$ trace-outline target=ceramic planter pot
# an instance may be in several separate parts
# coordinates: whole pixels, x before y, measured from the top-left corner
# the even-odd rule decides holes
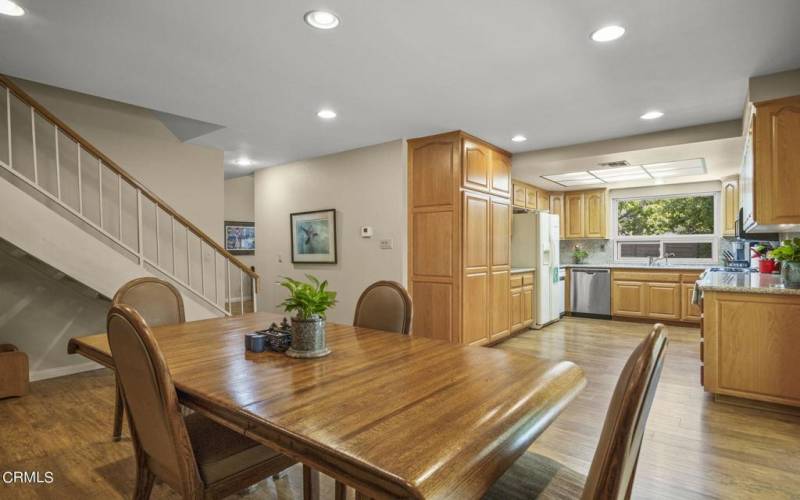
[[[796,262],[784,261],[782,264],[781,274],[786,288],[800,289],[800,262]]]
[[[302,320],[292,317],[292,338],[291,347],[286,351],[286,355],[295,358],[316,358],[328,355],[331,351],[327,348],[325,330],[325,321],[322,317],[310,318],[312,319]]]

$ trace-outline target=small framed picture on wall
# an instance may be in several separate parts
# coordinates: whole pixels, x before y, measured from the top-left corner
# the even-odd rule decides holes
[[[255,249],[255,228],[253,222],[231,221],[225,221],[225,249],[233,255],[254,255]]]
[[[336,214],[335,209],[294,213],[290,213],[290,225],[292,249],[292,263],[329,263],[333,264],[337,263],[336,234]]]

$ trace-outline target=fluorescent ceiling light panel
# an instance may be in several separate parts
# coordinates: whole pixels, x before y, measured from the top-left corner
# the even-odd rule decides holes
[[[628,167],[624,167],[610,168],[598,170],[590,170],[589,172],[596,177],[608,183],[621,182],[644,179],[649,179],[652,177],[640,166],[630,166]]]
[[[657,179],[660,178],[682,176],[702,175],[707,173],[706,165],[703,159],[690,159],[671,162],[641,165],[651,176]]]
[[[566,187],[580,185],[601,184],[604,182],[588,172],[584,171],[579,172],[541,176],[545,179]]]

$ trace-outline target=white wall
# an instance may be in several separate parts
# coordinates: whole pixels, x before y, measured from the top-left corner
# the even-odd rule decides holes
[[[278,311],[276,306],[285,296],[284,290],[273,283],[284,275],[302,279],[307,272],[329,281],[331,289],[338,292],[339,304],[327,314],[330,321],[351,324],[357,298],[366,286],[377,280],[386,279],[405,283],[406,241],[406,143],[399,140],[383,144],[264,169],[255,172],[256,267],[262,278],[262,291],[258,297],[259,310]],[[338,257],[338,264],[291,264],[290,213],[336,208]],[[360,238],[359,229],[365,225],[373,226],[374,236],[369,239]],[[393,239],[393,249],[380,250],[379,239]]]
[[[224,185],[224,219],[227,221],[236,221],[255,222],[254,185],[254,175],[247,175],[241,177],[225,180]],[[256,255],[238,255],[237,258],[248,266],[256,266]],[[255,231],[258,232],[258,226]]]
[[[14,79],[18,85],[58,118],[63,121],[143,184],[216,241],[222,243],[224,203],[224,159],[222,150],[182,143],[172,133],[150,110],[23,80]]]

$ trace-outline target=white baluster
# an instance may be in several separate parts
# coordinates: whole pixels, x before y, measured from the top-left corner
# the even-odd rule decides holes
[[[257,282],[255,277],[251,277],[252,294],[253,306],[253,312],[257,312],[257,292],[256,290]]]
[[[243,277],[244,273],[240,267],[239,269],[239,273],[240,277],[239,281],[240,287],[240,302],[241,314],[244,315],[245,313],[244,303],[243,282]]]
[[[31,126],[32,140],[33,156],[34,178],[34,184],[38,185],[38,174],[37,157],[36,144],[35,121],[35,111],[33,107],[31,107]]]
[[[122,177],[119,173],[117,174],[118,180],[118,199],[119,215],[118,232],[119,240],[123,243],[122,228],[123,224],[122,193]]]
[[[190,254],[189,231],[188,226],[185,227],[186,239],[186,249],[187,271],[187,283],[191,289],[191,274],[190,269],[191,271],[190,260]]]
[[[137,234],[138,242],[139,258],[139,262],[140,266],[144,267],[144,249],[143,234],[142,211],[142,195],[141,190],[135,187],[137,196]]]
[[[7,114],[6,118],[7,122],[8,142],[8,147],[9,155],[8,162],[9,168],[13,169],[12,141],[11,120],[11,111],[10,90],[6,87],[6,106]]]
[[[98,169],[99,191],[99,203],[100,223],[100,227],[103,228],[103,222],[104,218],[103,209],[103,199],[102,166],[102,162],[98,157]]]
[[[60,165],[59,138],[59,131],[58,127],[54,125],[55,141],[55,150],[56,166],[57,188],[57,196],[60,201],[62,197],[61,186]]]
[[[205,297],[205,267],[203,251],[203,241],[200,237],[200,252],[201,274],[201,288],[202,296]]]
[[[176,258],[175,235],[175,220],[174,216],[171,216],[171,234],[172,256],[172,274],[177,277],[176,264]]]
[[[233,311],[232,310],[232,295],[230,275],[230,260],[226,257],[225,263],[226,269],[227,291],[227,296],[228,312],[232,315]]]

